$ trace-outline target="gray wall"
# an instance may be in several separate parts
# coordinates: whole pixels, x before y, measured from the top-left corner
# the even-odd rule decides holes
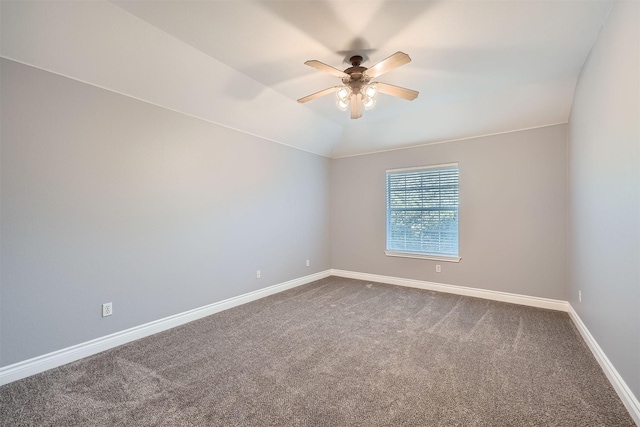
[[[594,337],[636,396],[640,396],[640,84],[639,54],[640,50],[640,2],[619,2],[609,17],[582,71],[577,87],[569,124],[570,215],[569,220],[569,300]],[[578,302],[578,290],[582,290],[582,303]]]
[[[555,299],[566,300],[566,124],[543,128],[414,148],[332,160],[332,268],[521,294]],[[389,169],[446,163],[458,162],[460,170],[459,242],[461,261],[456,263],[385,256],[385,171]],[[442,273],[435,273],[435,264],[442,264]]]
[[[330,268],[329,159],[273,143],[30,67],[1,60],[1,219],[0,366],[6,365],[244,293]],[[114,316],[101,319],[101,303],[114,302]],[[255,279],[255,269],[262,269],[262,279]],[[305,267],[305,259],[311,259],[311,267]]]

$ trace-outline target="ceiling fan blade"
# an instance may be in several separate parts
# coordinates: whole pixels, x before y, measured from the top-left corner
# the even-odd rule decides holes
[[[377,86],[377,90],[381,93],[397,97],[411,101],[417,98],[420,92],[401,87],[379,82],[372,83]]]
[[[308,60],[304,64],[335,76],[342,78],[349,78],[349,75],[340,70],[335,68],[316,60]]]
[[[390,56],[378,63],[367,69],[364,73],[367,77],[373,78],[377,77],[383,74],[393,70],[411,61],[411,58],[405,53],[399,51]]]
[[[355,94],[351,94],[350,105],[351,120],[352,119],[357,119],[361,117],[362,115],[362,95],[359,93]]]
[[[336,87],[331,87],[320,91],[299,99],[296,101],[299,103],[304,103],[312,100],[329,94],[336,91],[335,90],[340,86],[334,86]]]

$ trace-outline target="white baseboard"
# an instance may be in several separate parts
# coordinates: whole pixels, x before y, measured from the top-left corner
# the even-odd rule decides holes
[[[568,308],[568,312],[575,325],[592,352],[598,362],[615,390],[637,425],[640,426],[640,403],[613,365],[595,339],[591,334],[573,307],[569,303]]]
[[[299,278],[221,301],[112,334],[37,357],[0,368],[0,386],[45,371],[154,334],[258,299],[331,276],[336,276],[417,288],[499,301],[568,312],[577,328],[637,425],[640,425],[640,403],[622,378],[575,311],[568,302],[563,301],[438,283],[341,270],[332,269]]]
[[[0,386],[98,353],[157,333],[252,301],[330,276],[330,269],[321,272],[302,277],[224,300],[118,332],[40,356],[0,368]]]
[[[349,271],[332,269],[331,275],[368,281],[384,283],[454,294],[480,298],[523,305],[568,312],[568,303],[565,301],[522,295],[503,292],[480,289],[418,280],[401,278]]]

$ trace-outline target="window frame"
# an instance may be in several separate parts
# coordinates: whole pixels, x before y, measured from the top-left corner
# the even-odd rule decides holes
[[[460,170],[459,163],[447,163],[413,167],[405,168],[389,169],[385,171],[385,255],[393,257],[414,258],[457,263],[461,261],[460,250],[460,235],[459,231],[460,225],[460,183],[459,174]],[[390,173],[396,173],[427,170],[432,169],[446,169],[455,167],[458,171],[458,192],[457,225],[458,231],[457,235],[458,245],[458,254],[454,256],[439,254],[431,254],[402,251],[388,250],[389,224],[390,213],[388,201],[389,199],[388,182],[388,177]]]

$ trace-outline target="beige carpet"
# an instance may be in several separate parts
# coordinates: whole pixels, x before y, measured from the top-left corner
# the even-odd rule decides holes
[[[0,418],[2,425],[209,426],[634,426],[631,419],[566,313],[382,284],[331,277],[247,304],[0,388]]]

